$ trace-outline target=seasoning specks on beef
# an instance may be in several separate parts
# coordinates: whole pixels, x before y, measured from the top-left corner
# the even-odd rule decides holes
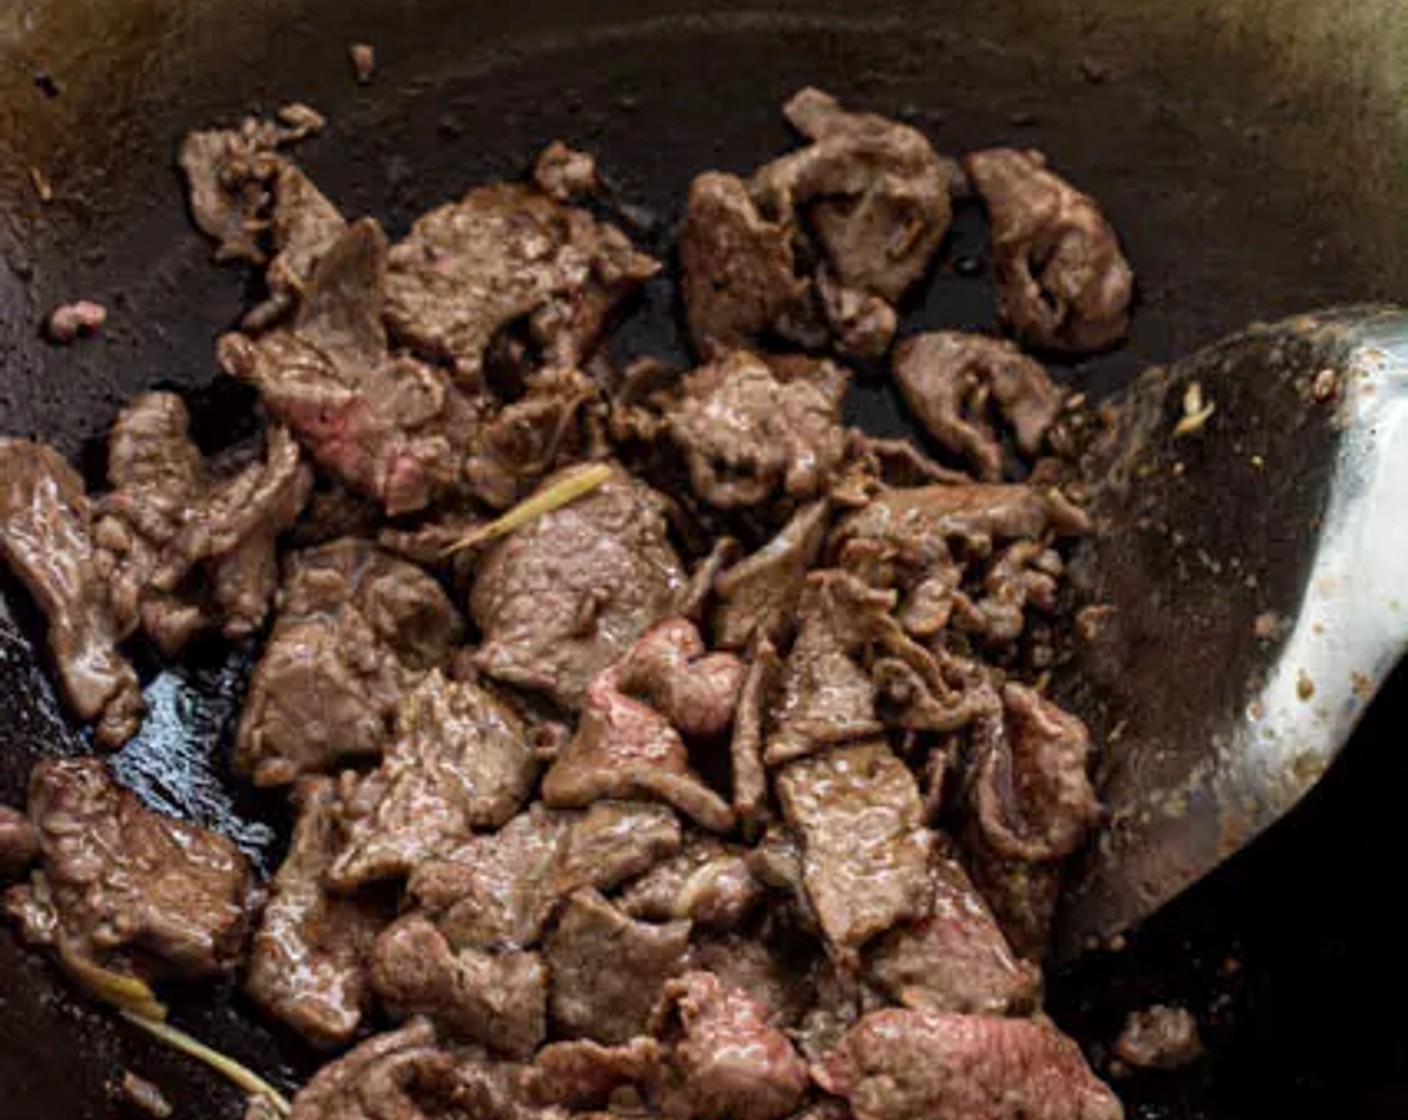
[[[354,1035],[367,1008],[370,993],[365,972],[376,935],[388,919],[379,907],[353,897],[337,896],[326,891],[325,876],[340,843],[337,801],[331,778],[308,778],[298,787],[299,816],[289,852],[271,884],[271,895],[252,943],[246,988],[254,1000],[318,1045],[344,1044]]]
[[[1120,249],[1116,235],[1093,200],[1048,170],[1041,152],[993,149],[968,155],[963,165],[988,210],[997,273],[999,312],[1005,323],[1023,340],[1035,346],[1059,351],[1090,352],[1110,346],[1127,332],[1134,277]]]

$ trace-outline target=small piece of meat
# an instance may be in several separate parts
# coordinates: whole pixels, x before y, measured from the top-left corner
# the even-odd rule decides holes
[[[845,454],[845,434],[841,422],[841,402],[848,380],[844,370],[830,362],[809,362],[793,376],[780,376],[777,367],[746,351],[734,351],[685,376],[682,384],[683,394],[667,414],[669,436],[685,457],[694,491],[706,503],[725,510],[759,505],[775,497],[807,500],[821,493],[838,471]]]
[[[595,804],[573,821],[560,842],[547,883],[553,898],[560,898],[586,887],[608,890],[628,880],[651,871],[656,865],[677,855],[683,844],[683,831],[674,813],[664,806],[632,801],[602,801]]]
[[[81,478],[51,447],[22,440],[0,439],[0,555],[24,585],[46,618],[48,645],[66,704],[79,720],[96,723],[95,738],[100,747],[115,748],[132,737],[146,709],[135,672],[116,646],[125,633],[114,614],[109,587],[92,538],[92,515]]]
[[[40,837],[38,831],[21,812],[0,804],[0,880],[20,877],[40,855]]]
[[[476,662],[487,675],[518,687],[545,692],[565,707],[578,708],[597,674],[618,660],[651,624],[670,614],[687,576],[667,537],[664,498],[621,471],[580,499],[533,520],[487,549],[470,595],[470,610],[484,637]]]
[[[539,155],[534,165],[533,178],[539,189],[559,203],[568,203],[577,197],[594,193],[600,186],[595,159],[591,154],[573,149],[561,141],[553,141]]]
[[[809,1084],[808,1068],[785,1034],[769,1023],[767,1010],[742,991],[725,988],[713,973],[693,970],[665,984],[663,1005],[655,1012],[655,1025],[668,1044],[668,1061],[678,1082],[666,1089],[665,1114],[708,1120],[781,1120],[801,1105]]]
[[[443,371],[390,351],[382,319],[388,252],[386,237],[374,220],[365,218],[346,227],[316,261],[292,325],[253,338],[238,332],[221,336],[216,349],[223,370],[256,388],[269,412],[293,429],[316,461],[347,486],[382,503],[389,515],[417,511],[438,497],[471,486],[465,476],[465,458],[483,425],[483,404],[458,391]]]
[[[700,838],[673,858],[656,866],[627,887],[617,902],[623,912],[634,918],[657,922],[688,919],[700,927],[721,930],[735,929],[742,924],[763,899],[763,888],[750,871],[743,852],[708,838]]]
[[[131,1105],[157,1120],[169,1120],[175,1110],[159,1086],[127,1070],[123,1074],[120,1086],[123,1099]]]
[[[616,227],[598,222],[585,211],[565,206],[531,186],[499,184],[474,189],[459,202],[443,206],[417,219],[409,235],[390,251],[385,315],[395,332],[412,346],[451,363],[460,382],[474,385],[482,375],[485,352],[500,329],[523,318],[549,366],[580,367],[590,356],[614,308],[659,270],[659,263],[636,251]]]
[[[713,584],[717,602],[710,618],[716,644],[727,649],[745,649],[757,634],[763,635],[773,642],[783,640],[794,619],[804,586],[806,572],[815,565],[826,537],[829,507],[825,499],[803,506],[771,541],[737,564],[721,572]]]
[[[448,681],[434,669],[402,701],[397,713],[395,735],[378,768],[363,778],[345,800],[346,844],[328,873],[331,884],[343,891],[375,881],[403,877],[425,860],[442,854],[474,830],[498,828],[515,815],[530,795],[537,773],[537,762],[521,720],[507,704],[474,683]]]
[[[45,328],[46,337],[52,342],[63,345],[70,344],[80,338],[96,334],[106,322],[108,313],[104,305],[88,300],[82,300],[56,307],[47,318]]]
[[[1122,1120],[1124,1112],[1114,1093],[1094,1076],[1075,1043],[1045,1023],[984,1016],[947,1015],[892,1009],[867,1014],[823,1061],[813,1066],[812,1075],[827,1092],[846,1098],[857,1120],[913,1120],[917,1117],[951,1117],[966,1120]]]
[[[294,1098],[288,1120],[472,1120],[464,1111],[451,1105],[456,1089],[455,1057],[438,1045],[435,1028],[428,1020],[418,1019],[395,1031],[373,1036],[319,1070]],[[486,1111],[473,1120],[510,1120]]]
[[[932,868],[933,900],[926,916],[883,934],[868,955],[868,977],[901,1005],[921,1011],[1000,1015],[1029,1013],[1036,1005],[1042,979],[1039,968],[1015,957],[988,907],[958,863],[942,853],[936,857]]]
[[[452,949],[444,935],[424,917],[409,915],[383,932],[377,940],[371,968],[371,983],[380,999],[398,1015],[427,1014],[444,1033],[486,1045],[512,1057],[527,1058],[546,1036],[548,976],[541,958],[535,953],[509,949],[495,954],[472,948]]]
[[[148,810],[135,795],[115,782],[100,759],[89,757],[38,762],[30,775],[29,816],[40,835],[43,863],[30,885],[11,888],[5,902],[31,942],[53,945],[65,956],[200,977],[232,971],[242,958],[255,901],[251,871],[246,857],[224,836]]]
[[[999,315],[1023,341],[1039,348],[1080,353],[1104,350],[1127,332],[1134,277],[1120,249],[1116,235],[1093,200],[1047,169],[1041,152],[995,149],[970,154],[962,164],[988,211],[997,276]]]
[[[781,663],[771,643],[764,637],[756,642],[740,694],[730,748],[733,786],[733,807],[747,834],[752,836],[760,829],[767,814],[768,785],[764,757],[766,718],[781,670]]]
[[[529,1099],[541,1105],[559,1105],[577,1110],[605,1106],[614,1091],[624,1085],[651,1085],[659,1079],[662,1056],[659,1042],[650,1036],[640,1036],[620,1046],[604,1046],[589,1039],[551,1043],[538,1051],[523,1078],[524,1090]]]
[[[678,731],[657,710],[621,692],[616,668],[601,674],[590,688],[576,733],[544,777],[541,794],[544,805],[556,808],[580,808],[605,799],[648,798],[665,802],[712,831],[726,832],[735,824],[731,807],[690,770],[688,751]]]
[[[1049,496],[1023,485],[974,483],[966,485],[936,485],[883,491],[864,507],[844,518],[833,535],[833,548],[846,539],[874,539],[900,551],[905,560],[920,566],[949,560],[948,541],[976,546],[977,552],[994,540],[1040,539],[1049,529],[1080,533],[1082,526],[1062,523],[1061,512]]]
[[[699,175],[690,186],[679,241],[681,283],[690,333],[697,353],[706,360],[746,345],[768,332],[806,293],[806,284],[795,275],[794,256],[787,227],[762,218],[743,181],[732,175],[712,171]]]
[[[1195,1018],[1187,1009],[1156,1004],[1148,1008],[1130,1013],[1113,1049],[1115,1058],[1127,1065],[1139,1069],[1175,1070],[1193,1063],[1203,1056],[1204,1050]]]
[[[368,1008],[370,995],[365,970],[377,934],[390,919],[382,908],[354,897],[343,897],[327,892],[324,878],[337,853],[341,838],[338,826],[338,806],[333,780],[326,778],[306,778],[298,787],[299,816],[287,857],[272,880],[269,899],[251,946],[246,989],[254,1001],[318,1046],[337,1046],[353,1038]]]
[[[545,954],[551,973],[550,1009],[556,1029],[570,1037],[584,1037],[610,1044],[620,1044],[644,1032],[666,982],[685,968],[691,924],[679,921],[656,925],[632,920],[593,890],[582,890],[569,898],[558,924],[545,941]]]
[[[719,737],[730,728],[746,669],[740,660],[730,653],[708,653],[696,625],[679,617],[662,620],[644,633],[615,670],[620,690],[643,699],[664,716],[683,736],[706,739]]]
[[[895,350],[893,373],[904,400],[931,436],[949,452],[966,460],[979,480],[998,482],[1004,475],[1003,448],[989,414],[999,415],[1012,428],[1018,452],[1029,458],[1036,456],[1064,407],[1064,396],[1041,365],[1008,342],[974,334],[948,331],[919,334],[906,340]]]
[[[801,840],[806,890],[827,939],[841,959],[847,959],[872,938],[905,920],[923,917],[932,895],[928,869],[935,836],[923,826],[923,808],[913,776],[883,741],[833,748],[824,753],[789,765],[777,775],[777,792],[785,820]]]
[[[394,559],[366,541],[345,539],[295,554],[287,560],[285,580],[278,596],[279,617],[251,680],[236,739],[235,764],[261,786],[290,784],[303,773],[328,772],[352,759],[377,759],[392,740],[393,720],[400,701],[431,668],[447,660],[461,633],[461,621],[440,586],[419,568]]]
[[[361,85],[366,85],[370,83],[375,73],[376,67],[376,60],[374,47],[370,44],[363,42],[353,42],[348,45],[348,55],[356,81]]]

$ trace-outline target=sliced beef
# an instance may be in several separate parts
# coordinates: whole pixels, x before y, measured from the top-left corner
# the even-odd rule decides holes
[[[789,765],[777,777],[777,792],[787,824],[802,840],[806,889],[826,937],[840,958],[847,959],[873,937],[906,920],[921,917],[928,907],[931,889],[928,871],[934,836],[924,827],[922,805],[914,778],[883,741],[840,747]]]
[[[1058,891],[1059,862],[1078,848],[1100,817],[1100,807],[1087,772],[1092,740],[1083,722],[1027,687],[1009,683],[1002,691],[1003,713],[982,719],[976,726],[971,747],[972,766],[964,796],[968,822],[963,837],[974,879],[996,913],[1008,937],[1020,954],[1040,960]]]
[[[928,913],[881,936],[868,955],[868,977],[900,1004],[921,1011],[973,1014],[1025,1014],[1035,1007],[1042,979],[1038,967],[1015,957],[987,905],[957,862],[943,854],[936,856],[932,869],[933,896]]]
[[[656,1011],[656,1022],[669,1046],[668,1060],[676,1081],[665,1090],[664,1113],[703,1120],[781,1120],[801,1105],[809,1084],[808,1068],[785,1034],[769,1023],[767,1009],[741,990],[725,988],[717,976],[705,971],[691,971],[665,984],[663,1005]]]
[[[624,890],[619,901],[620,908],[631,917],[654,922],[688,919],[700,927],[727,930],[738,928],[762,901],[763,887],[754,877],[744,857],[744,852],[708,838],[699,838],[674,857],[656,866]]]
[[[1064,406],[1064,397],[1042,366],[1010,343],[980,335],[951,331],[923,333],[908,339],[897,348],[893,363],[894,377],[909,408],[932,437],[947,451],[965,460],[979,480],[999,482],[1004,474],[1003,447],[992,417],[1000,417],[1011,429],[1017,450],[1029,459],[1037,455]]]
[[[278,599],[279,617],[251,680],[237,735],[235,764],[262,786],[288,784],[304,773],[326,772],[352,759],[377,759],[392,740],[393,718],[400,701],[432,667],[445,661],[460,635],[461,622],[439,585],[420,569],[393,558],[364,541],[344,539],[290,556]]]
[[[613,309],[659,269],[658,263],[635,251],[626,237],[613,226],[600,223],[584,211],[567,207],[528,185],[500,184],[474,189],[459,202],[440,207],[418,219],[408,236],[391,251],[385,315],[395,331],[413,346],[453,364],[459,380],[473,385],[482,373],[486,349],[501,328],[526,319],[532,341],[541,348],[549,366],[578,366],[589,357]]]
[[[546,938],[545,953],[552,975],[550,1006],[554,1025],[567,1036],[620,1044],[645,1031],[652,1010],[660,998],[666,981],[684,969],[691,925],[680,921],[657,925],[632,920],[593,890],[582,890],[570,897],[555,929]]]
[[[1020,485],[975,483],[964,485],[939,485],[887,490],[842,521],[832,539],[866,538],[881,541],[899,551],[907,559],[919,563],[948,557],[948,542],[958,542],[979,553],[994,540],[1037,539],[1047,532],[1078,533],[1087,527],[1082,517],[1072,518],[1066,507],[1035,488]]]
[[[498,828],[514,816],[531,794],[538,766],[521,720],[510,707],[487,690],[467,681],[449,681],[434,669],[402,701],[397,712],[394,737],[379,767],[361,780],[346,802],[347,843],[330,870],[330,881],[341,890],[374,881],[405,876],[425,860],[444,853],[475,830]]]
[[[527,1058],[546,1037],[547,971],[539,954],[510,949],[492,953],[472,948],[452,949],[444,934],[422,916],[410,915],[384,931],[377,939],[370,978],[379,998],[400,1015],[425,1014],[445,1033],[486,1045],[513,1057]]]
[[[576,817],[561,840],[547,883],[553,897],[562,898],[588,886],[607,891],[623,882],[648,872],[663,860],[669,860],[680,852],[683,842],[682,829],[674,813],[664,806],[630,801],[602,801],[592,805],[585,813]]]
[[[837,473],[846,450],[840,409],[847,382],[845,371],[830,362],[768,363],[747,351],[733,351],[684,377],[681,396],[667,414],[669,436],[686,460],[693,490],[705,502],[722,510],[756,506],[778,496],[801,501],[819,495]]]
[[[388,252],[385,236],[375,221],[366,218],[347,227],[316,264],[293,324],[254,338],[237,332],[221,337],[217,352],[223,370],[257,388],[269,412],[293,429],[317,462],[349,487],[379,501],[391,515],[419,510],[436,498],[468,486],[464,473],[466,452],[475,445],[488,406],[459,392],[442,371],[390,351],[382,319]]]
[[[781,663],[771,643],[764,637],[756,643],[740,695],[730,748],[733,788],[733,808],[747,835],[753,837],[761,829],[767,814],[768,783],[764,760],[765,727],[767,715],[781,669]]]
[[[270,298],[246,315],[243,325],[248,329],[259,329],[292,307],[306,290],[319,260],[332,248],[347,227],[347,221],[336,207],[296,165],[284,160],[272,182],[272,208],[269,220],[270,240],[275,253],[266,270],[266,283],[270,291]]]
[[[663,498],[625,473],[617,473],[592,493],[528,523],[487,549],[470,595],[470,608],[484,638],[476,661],[487,675],[517,686],[546,693],[566,707],[579,707],[596,675],[619,659],[651,624],[670,613],[685,583],[685,572],[667,537]]]
[[[31,942],[53,945],[63,957],[195,977],[233,970],[243,954],[255,901],[249,862],[226,837],[148,810],[135,795],[116,783],[101,760],[90,758],[40,761],[31,773],[28,813],[41,838],[42,866],[29,885],[11,888],[5,903]]]
[[[38,831],[22,812],[0,804],[0,880],[20,877],[40,855],[40,837]]]
[[[383,908],[359,899],[327,893],[325,879],[340,844],[337,798],[331,778],[309,778],[298,787],[299,816],[288,854],[271,882],[270,896],[251,947],[246,988],[256,1002],[317,1045],[334,1046],[350,1041],[368,1008],[370,994],[365,971],[376,936],[389,919]]]
[[[737,657],[727,653],[708,653],[696,626],[686,619],[675,617],[656,624],[639,639],[616,670],[620,690],[645,700],[668,720],[683,736],[706,739],[715,738],[726,732],[732,724],[745,669]]]
[[[1138,1069],[1172,1070],[1181,1068],[1198,1060],[1204,1052],[1196,1021],[1193,1015],[1184,1008],[1156,1004],[1130,1014],[1114,1046],[1114,1055],[1121,1062]]]
[[[77,719],[96,723],[94,734],[99,746],[115,749],[135,733],[145,709],[136,674],[116,645],[126,632],[115,615],[107,571],[92,538],[92,515],[81,478],[52,448],[22,440],[0,439],[0,554],[31,595],[47,619],[47,641],[65,701]]]
[[[801,507],[774,538],[747,558],[720,573],[713,585],[717,601],[710,619],[716,644],[727,649],[745,649],[757,633],[777,642],[792,624],[808,570],[816,564],[826,537],[829,504],[823,499]]]
[[[1094,200],[1048,170],[1041,152],[993,148],[967,156],[963,166],[988,210],[997,275],[999,312],[1006,325],[1024,341],[1039,348],[1080,353],[1101,350],[1121,339],[1127,330],[1134,278],[1115,234]]]
[[[857,1120],[912,1120],[916,1117],[961,1117],[965,1120],[1122,1120],[1123,1111],[1116,1096],[1092,1074],[1075,1043],[1045,1023],[984,1016],[948,1015],[894,1009],[874,1012],[864,1017],[811,1072],[823,1089],[847,1099]]]
[[[551,1043],[538,1051],[524,1077],[525,1093],[534,1102],[581,1109],[605,1106],[614,1091],[624,1086],[652,1084],[660,1078],[661,1048],[657,1039],[641,1035],[620,1046],[604,1046],[589,1039]]]

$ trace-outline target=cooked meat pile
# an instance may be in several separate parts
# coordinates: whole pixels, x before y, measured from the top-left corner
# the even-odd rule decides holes
[[[12,879],[5,909],[82,982],[238,973],[259,1006],[333,1054],[293,1103],[293,1120],[517,1120],[615,1115],[721,1119],[1113,1120],[1122,1108],[1041,1010],[1041,964],[1064,863],[1098,824],[1088,729],[1047,696],[1067,541],[1090,530],[1071,482],[1068,396],[1039,361],[1010,341],[949,331],[896,339],[906,296],[940,255],[953,200],[975,190],[990,216],[1003,320],[1017,340],[1044,350],[1087,351],[1115,343],[1127,326],[1132,275],[1099,208],[1031,153],[997,150],[947,160],[916,130],[804,90],[784,110],[806,144],[746,176],[708,171],[690,185],[679,240],[680,285],[697,368],[641,361],[616,371],[602,345],[635,290],[662,268],[581,200],[599,185],[592,157],[553,144],[529,181],[484,185],[424,216],[394,245],[373,218],[350,220],[297,168],[288,149],[323,125],[309,108],[190,136],[180,151],[195,220],[225,258],[264,266],[268,297],[217,344],[219,365],[261,394],[262,434],[210,457],[195,447],[181,398],[154,391],[123,409],[110,432],[106,487],[95,493],[47,446],[0,440],[0,550],[47,620],[48,646],[64,698],[102,750],[120,747],[144,718],[129,642],[143,637],[169,659],[198,633],[260,641],[235,743],[234,768],[257,787],[283,787],[297,823],[284,864],[264,886],[227,839],[150,811],[95,756],[38,765],[25,814],[0,807],[0,873]],[[845,428],[841,406],[853,365],[888,368],[941,459]]]

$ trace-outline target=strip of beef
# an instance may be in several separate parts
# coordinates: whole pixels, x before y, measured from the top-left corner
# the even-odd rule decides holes
[[[937,854],[932,867],[933,896],[927,915],[883,934],[868,955],[868,977],[901,1005],[922,1011],[973,1014],[1026,1014],[1035,1008],[1041,982],[1039,968],[1014,956],[989,908],[958,863],[944,854]]]
[[[551,970],[550,1010],[557,1030],[570,1037],[583,1037],[617,1045],[645,1032],[652,1010],[660,999],[666,981],[685,968],[691,924],[679,921],[656,925],[632,920],[594,890],[587,889],[570,896],[558,924],[545,941],[545,955]]]
[[[736,849],[709,838],[698,838],[672,859],[660,863],[626,888],[618,901],[621,910],[633,918],[657,922],[687,919],[704,928],[730,930],[739,927],[763,900],[763,888],[750,871],[742,850]]]
[[[708,553],[696,563],[690,575],[689,584],[680,599],[678,610],[680,615],[697,625],[704,626],[706,612],[713,594],[714,584],[721,572],[736,561],[740,553],[739,541],[727,535],[716,538]]]
[[[1127,331],[1134,278],[1113,230],[1093,200],[1047,169],[1042,153],[999,148],[970,154],[963,166],[988,210],[997,275],[999,315],[1023,341],[1038,348],[1081,353],[1101,350],[1120,340]]]
[[[77,719],[96,723],[95,738],[100,747],[117,748],[135,733],[145,709],[135,671],[116,646],[125,633],[114,613],[107,573],[93,542],[91,511],[80,476],[50,447],[22,440],[4,439],[0,441],[0,554],[34,599],[47,620],[47,641],[65,701]]]
[[[620,1046],[604,1046],[588,1039],[552,1043],[539,1050],[523,1077],[524,1090],[529,1099],[543,1105],[559,1105],[577,1110],[604,1106],[615,1091],[624,1086],[655,1084],[660,1078],[662,1057],[660,1043],[650,1036],[639,1036]]]
[[[547,883],[553,898],[563,898],[587,886],[606,891],[623,882],[649,872],[657,865],[676,856],[683,846],[683,831],[674,813],[666,806],[630,801],[601,801],[575,818],[561,840]]]
[[[821,493],[838,471],[845,453],[845,435],[841,423],[841,404],[848,378],[843,369],[827,361],[771,364],[746,351],[733,351],[685,376],[681,395],[667,413],[669,436],[686,459],[693,490],[706,503],[725,510],[756,506],[776,497],[805,500]]]
[[[285,579],[278,597],[279,616],[262,657],[253,674],[238,729],[235,752],[236,765],[262,786],[290,784],[302,773],[326,772],[352,759],[376,759],[392,740],[393,718],[401,700],[432,667],[446,661],[461,632],[461,622],[439,585],[418,568],[394,559],[367,542],[345,539],[295,554],[288,559]]]
[[[349,225],[316,264],[293,324],[255,338],[237,332],[221,337],[217,353],[224,371],[256,387],[270,412],[294,430],[316,460],[346,485],[381,502],[390,515],[415,511],[463,484],[465,456],[483,423],[484,405],[457,391],[444,373],[409,357],[391,354],[382,320],[388,249],[385,236],[374,220],[365,219]]]
[[[1046,1023],[984,1016],[948,1015],[895,1009],[872,1012],[849,1031],[837,1048],[811,1070],[823,1089],[847,1099],[857,1120],[912,1120],[917,1116],[968,1120],[1123,1120],[1123,1109],[1112,1091],[1094,1076],[1075,1043]]]
[[[686,737],[705,739],[716,738],[730,729],[746,667],[731,653],[708,653],[696,625],[682,617],[664,619],[645,632],[614,671],[621,691],[645,700]]]
[[[850,960],[863,944],[902,921],[923,916],[931,898],[929,867],[934,837],[924,826],[922,804],[913,776],[882,740],[857,745],[833,748],[822,754],[790,764],[777,777],[777,792],[786,821],[802,842],[806,889],[822,929],[840,960]]]
[[[298,786],[299,816],[288,854],[271,882],[270,896],[251,947],[246,989],[256,1002],[319,1046],[346,1044],[355,1034],[369,1005],[370,992],[365,971],[375,938],[388,919],[382,908],[357,898],[337,896],[326,891],[325,878],[340,845],[337,799],[332,779],[310,777]]]
[[[998,482],[1004,475],[1003,448],[991,417],[994,413],[1010,425],[1018,452],[1029,458],[1036,456],[1064,407],[1064,397],[1041,365],[1008,342],[965,332],[945,331],[914,335],[897,348],[893,363],[894,377],[908,406],[928,432],[949,452],[966,460],[979,480]]]
[[[472,948],[452,949],[444,934],[425,918],[414,914],[395,923],[378,937],[372,962],[371,982],[379,998],[398,1015],[427,1014],[444,1033],[489,1046],[511,1057],[528,1058],[546,1035],[548,977],[543,961],[536,953],[510,949],[495,953]]]
[[[968,822],[962,836],[975,882],[993,908],[1009,940],[1021,955],[1037,960],[1042,956],[1058,889],[1059,863],[1081,845],[1100,817],[1100,807],[1088,775],[1091,739],[1083,722],[1027,687],[1011,683],[1002,688],[1003,712],[977,723],[971,744],[972,766],[964,796]]]
[[[255,902],[249,862],[226,837],[148,810],[135,795],[116,783],[101,760],[92,757],[38,762],[30,777],[28,813],[41,838],[42,866],[28,885],[12,887],[5,904],[32,943],[53,945],[64,958],[110,963],[123,968],[164,971],[192,977],[231,971],[241,959]]]
[[[522,688],[544,692],[566,707],[580,707],[595,676],[620,658],[650,625],[669,614],[686,581],[683,567],[667,538],[664,498],[621,471],[581,499],[534,520],[487,548],[468,602],[484,639],[476,661],[487,675]]]
[[[744,649],[758,633],[777,643],[791,626],[803,589],[806,572],[815,565],[825,540],[828,522],[828,503],[823,499],[801,507],[776,536],[756,552],[720,573],[713,585],[717,602],[710,618],[716,644],[727,649]]]
[[[22,812],[0,804],[0,880],[20,877],[40,855],[40,837],[38,831]]]
[[[1156,1004],[1130,1014],[1114,1046],[1114,1055],[1119,1061],[1137,1069],[1175,1070],[1190,1064],[1203,1056],[1204,1050],[1194,1016],[1184,1008]]]
[[[663,1090],[665,1115],[712,1120],[781,1120],[801,1105],[809,1084],[808,1068],[785,1034],[769,1023],[767,1009],[741,990],[725,988],[716,975],[705,971],[690,971],[665,985],[663,1002],[654,1015],[656,1031],[666,1040],[674,1082]]]
[[[482,372],[486,350],[500,329],[526,318],[532,340],[543,351],[548,366],[578,366],[589,358],[614,308],[660,268],[657,262],[635,251],[626,237],[613,226],[599,223],[585,211],[564,206],[530,185],[498,184],[475,189],[458,202],[440,207],[417,220],[408,236],[391,251],[385,315],[395,331],[412,346],[454,364],[456,375],[464,384],[477,384]]]
[[[272,204],[269,219],[269,238],[274,254],[267,267],[265,277],[271,295],[248,313],[241,322],[244,329],[254,331],[263,329],[294,307],[307,289],[319,260],[334,246],[349,224],[338,209],[296,165],[284,159],[272,183]]]
[[[764,758],[765,728],[767,714],[781,670],[781,663],[771,643],[764,637],[756,642],[739,698],[730,750],[733,787],[733,808],[747,835],[752,839],[761,828],[767,815],[768,784]]]
[[[377,880],[403,877],[425,860],[441,854],[476,830],[497,828],[513,817],[531,794],[538,766],[521,720],[510,707],[488,691],[470,682],[448,681],[434,669],[400,702],[394,737],[379,767],[362,779],[346,799],[347,843],[329,871],[330,883],[343,891]]]

